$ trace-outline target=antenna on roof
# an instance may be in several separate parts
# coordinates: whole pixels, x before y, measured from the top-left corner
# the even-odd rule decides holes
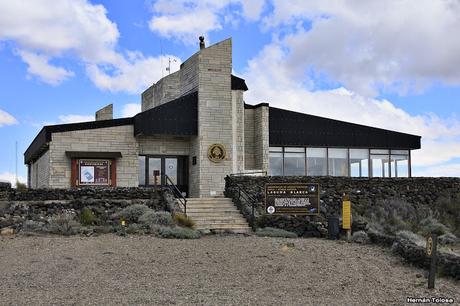
[[[176,59],[172,59],[169,57],[168,56],[168,60],[169,64],[168,62],[168,67],[166,67],[166,71],[168,71],[168,75],[170,74],[171,66],[171,62],[177,62],[177,61]]]

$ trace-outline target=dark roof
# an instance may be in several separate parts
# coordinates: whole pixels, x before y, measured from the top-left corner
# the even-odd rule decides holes
[[[247,85],[246,84],[244,79],[237,77],[233,75],[231,75],[231,89],[234,90],[240,90],[247,91],[248,89]]]
[[[117,151],[93,152],[95,151],[90,152],[86,151],[66,151],[65,154],[70,158],[121,158],[122,156],[121,152]]]
[[[264,106],[268,107],[269,105],[268,103],[262,102],[264,103],[255,104],[257,105],[252,105],[244,103],[244,108],[247,109],[254,109]]]
[[[300,146],[345,147],[378,148],[399,149],[419,149],[421,137],[413,135],[367,126],[335,120],[301,113],[270,107],[269,110],[269,142],[270,146]]]
[[[134,136],[141,135],[153,135],[157,134],[186,136],[198,134],[198,93],[194,92],[138,114],[131,118],[126,118],[107,120],[78,123],[47,126],[43,127],[24,154],[24,161],[27,164],[39,158],[48,148],[52,133],[81,130],[93,129],[126,125],[134,125]]]
[[[152,135],[156,134],[175,135],[187,136],[188,135],[198,135],[198,92],[194,92],[161,105],[138,114],[134,118],[134,135]]]
[[[44,126],[37,136],[35,138],[24,154],[24,160],[26,164],[39,158],[48,148],[48,144],[51,140],[52,133],[64,132],[71,131],[79,130],[96,129],[100,128],[120,126],[133,124],[133,118],[122,118],[118,119],[96,121],[77,123],[54,125],[48,126]]]

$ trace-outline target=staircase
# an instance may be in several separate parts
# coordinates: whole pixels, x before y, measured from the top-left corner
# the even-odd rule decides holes
[[[222,232],[241,233],[249,233],[252,231],[246,220],[233,203],[231,199],[227,198],[187,198],[187,216],[196,222],[196,229],[206,233],[215,232],[224,233]]]

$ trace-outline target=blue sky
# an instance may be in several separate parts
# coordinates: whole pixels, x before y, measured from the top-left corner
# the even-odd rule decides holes
[[[172,71],[177,70],[180,63],[198,50],[198,35],[204,35],[208,45],[229,37],[233,37],[233,68],[235,74],[246,79],[249,90],[244,96],[247,103],[267,102],[274,106],[337,119],[422,135],[422,149],[413,153],[413,175],[418,176],[460,176],[460,36],[456,35],[460,26],[460,4],[456,1],[311,1],[217,0],[195,1],[170,0],[148,1],[141,0],[115,1],[61,0],[50,6],[47,0],[36,0],[28,2],[0,0],[0,179],[14,180],[15,164],[15,142],[19,145],[19,179],[25,181],[26,173],[22,155],[43,125],[92,120],[95,111],[110,103],[114,104],[115,117],[131,116],[140,110],[140,93],[166,73],[167,60],[172,58]]]

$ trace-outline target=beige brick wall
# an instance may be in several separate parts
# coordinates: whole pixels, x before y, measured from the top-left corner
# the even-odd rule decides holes
[[[254,155],[255,169],[259,169],[264,171],[268,171],[269,137],[269,106],[262,106],[254,109]]]
[[[190,139],[185,137],[179,137],[163,135],[164,136],[138,136],[137,140],[139,144],[139,154],[144,155],[189,155],[190,151]]]
[[[182,64],[182,69],[164,77],[145,91],[142,95],[142,111],[155,107],[173,100],[179,97],[197,90],[198,86],[198,52]]]
[[[244,136],[245,144],[244,142],[245,165],[245,169],[252,170],[256,169],[255,165],[254,152],[255,139],[254,138],[254,109],[244,109]]]
[[[133,125],[127,125],[125,126],[111,127],[105,128],[62,132],[63,133],[53,133],[49,151],[51,167],[50,170],[50,187],[57,188],[69,188],[71,185],[71,161],[65,154],[66,151],[106,151],[121,152],[122,158],[117,159],[117,186],[123,187],[138,186],[138,144],[134,136]]]
[[[30,176],[30,187],[35,189],[36,188],[47,188],[51,186],[49,186],[50,176],[50,151],[48,150],[36,161],[31,165],[30,164],[31,169]]]
[[[244,106],[243,97],[244,91],[240,90],[232,90],[232,128],[233,136],[232,134],[233,142],[233,166],[232,173],[240,173],[244,172],[245,166],[245,149],[244,126]]]
[[[228,39],[200,51],[199,56],[199,97],[198,101],[200,154],[199,155],[200,171],[199,175],[200,193],[201,197],[223,194],[225,183],[224,176],[233,172],[233,149],[232,104],[231,81],[232,59],[232,44],[231,39]],[[207,152],[210,145],[216,143],[223,144],[228,154],[226,160],[216,163],[210,161],[207,156]]]

